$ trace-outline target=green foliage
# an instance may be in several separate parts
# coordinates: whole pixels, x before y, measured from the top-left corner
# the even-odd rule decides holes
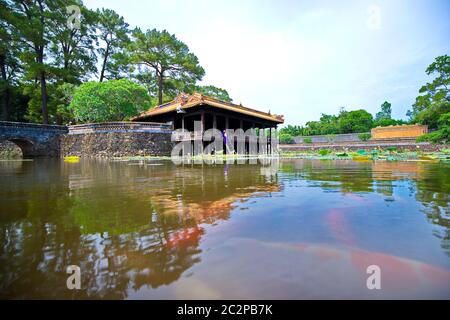
[[[449,141],[450,113],[450,56],[444,55],[436,58],[434,62],[425,70],[428,75],[436,74],[436,78],[431,82],[424,85],[419,91],[420,95],[416,98],[416,101],[413,106],[413,110],[409,112],[412,121],[428,125],[429,129],[437,130],[419,138],[419,141],[423,141],[442,142]]]
[[[365,110],[347,111],[342,107],[338,115],[332,115],[322,114],[319,121],[308,121],[304,127],[300,126],[288,126],[280,130],[289,133],[296,136],[327,135],[327,140],[330,142],[334,140],[336,134],[368,132],[372,128],[379,126],[385,126],[406,124],[407,122],[400,120],[391,119],[391,104],[385,100],[381,107],[381,111],[377,113],[375,121],[371,114]]]
[[[145,88],[131,81],[124,79],[120,80],[113,80],[102,82],[88,82],[83,84],[76,90],[69,107],[73,112],[74,116],[77,121],[84,122],[122,121],[130,118],[149,108],[150,98]]]
[[[133,64],[140,67],[140,70],[151,74],[152,76],[147,78],[156,80],[156,86],[158,90],[158,104],[163,104],[163,98],[164,86],[169,81],[176,81],[171,84],[182,84],[183,88],[177,88],[181,91],[185,91],[184,87],[194,85],[197,80],[201,80],[204,74],[204,70],[200,65],[198,59],[194,54],[190,52],[187,45],[165,30],[161,31],[155,29],[142,32],[138,27],[132,32],[133,40],[128,47],[129,61]]]
[[[224,101],[228,102],[232,102],[232,100],[229,95],[227,91],[224,89],[220,88],[210,85],[206,86],[195,86],[195,91],[197,92],[205,95],[211,97]]]
[[[78,0],[53,0],[49,6],[51,13],[51,18],[46,22],[48,27],[48,39],[50,40],[48,44],[48,62],[49,68],[47,77],[51,77],[60,82],[62,81],[67,83],[78,84],[91,78],[97,70],[96,66],[97,58],[95,51],[97,16],[94,12],[88,9]],[[68,28],[67,23],[68,16],[66,7],[70,5],[77,5],[80,9],[80,13],[83,21],[79,24],[79,28]]]
[[[282,144],[292,144],[294,143],[294,139],[293,138],[290,134],[284,133],[280,133],[279,136],[279,142]]]
[[[310,121],[306,123],[306,126],[303,131],[303,135],[320,135],[335,134],[340,133],[339,122],[339,116],[332,115],[322,114],[319,121]]]
[[[150,95],[150,104],[155,105],[172,99],[181,92],[192,92],[196,90],[225,101],[232,101],[226,90],[210,86],[197,86],[197,81],[203,77],[204,71],[197,58],[184,43],[166,31],[149,30],[145,33],[135,29],[131,40],[129,26],[121,16],[112,10],[103,8],[95,11],[88,9],[81,0],[56,0],[50,1],[36,0],[24,1],[0,0],[0,98],[2,119],[50,123],[70,123],[75,121],[73,110],[68,107],[75,86],[92,79],[98,72],[99,81],[126,78],[136,80],[144,85]],[[66,8],[71,5],[75,5],[80,8],[81,18],[79,27],[72,28],[68,26],[68,19],[71,14]],[[81,119],[98,118],[96,113],[91,118],[84,114]],[[103,96],[90,98],[105,100]],[[102,112],[108,107],[102,106]]]
[[[362,155],[367,155],[367,152],[365,150],[361,149],[359,150],[357,150],[357,154]]]
[[[345,111],[341,112],[339,119],[339,126],[341,133],[357,133],[370,131],[373,125],[373,118],[371,114],[365,110],[361,109],[360,110],[350,111]]]
[[[308,137],[304,138],[303,139],[303,143],[310,144],[312,144],[312,139]]]
[[[358,133],[358,138],[362,141],[367,141],[371,138],[371,134],[369,133],[360,133],[359,135]]]
[[[56,87],[55,97],[56,109],[56,114],[58,118],[56,123],[63,124],[71,124],[75,122],[75,117],[72,109],[69,107],[72,100],[75,92],[78,87],[74,85],[69,83],[64,83]]]
[[[417,139],[418,142],[425,141],[429,141],[435,143],[446,143],[450,142],[450,112],[445,113],[447,114],[442,114],[439,118],[438,123],[439,129],[433,132],[423,135]]]
[[[125,55],[121,51],[130,43],[129,34],[128,23],[125,22],[123,17],[117,14],[114,10],[102,8],[101,10],[97,10],[96,12],[98,19],[99,38],[104,45],[96,49],[101,60],[101,66],[99,80],[101,82],[105,79],[117,79],[126,75],[128,71],[128,62]]]
[[[318,153],[322,156],[326,156],[330,154],[331,152],[331,150],[325,149],[320,149]]]
[[[339,157],[348,157],[349,156],[348,153],[344,152],[340,153],[336,153],[336,156]]]
[[[387,119],[390,120],[392,111],[391,105],[389,102],[385,101],[381,106],[381,111],[377,113],[375,119],[376,121],[384,119],[387,120]]]
[[[280,134],[286,134],[290,135],[294,137],[303,135],[303,128],[300,126],[295,126],[289,125],[279,130]]]
[[[395,147],[387,147],[386,150],[390,151],[388,152],[393,152],[397,150],[397,148]]]
[[[400,125],[406,124],[409,122],[398,119],[400,120],[390,119],[386,119],[382,118],[382,119],[375,120],[373,124],[373,127],[382,127]]]

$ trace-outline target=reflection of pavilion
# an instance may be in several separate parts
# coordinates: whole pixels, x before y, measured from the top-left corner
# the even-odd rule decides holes
[[[193,218],[198,223],[206,223],[211,224],[220,219],[228,220],[230,213],[236,206],[238,202],[244,202],[257,193],[259,197],[271,192],[279,192],[281,187],[277,184],[270,185],[258,185],[236,191],[221,198],[213,200],[202,200],[195,202],[190,201],[179,195],[174,198],[172,195],[164,194],[152,197],[152,203],[154,208],[158,208],[165,214],[175,214],[184,219],[188,219]]]
[[[73,166],[60,163],[50,175],[43,167],[46,163],[36,162],[31,170],[23,171],[24,179],[36,179],[35,174],[39,171],[40,181],[46,181],[35,194],[28,195],[18,180],[11,180],[11,189],[23,194],[29,200],[24,202],[19,212],[11,211],[5,218],[7,232],[3,232],[2,250],[6,263],[0,263],[0,273],[9,275],[1,285],[0,298],[127,298],[129,290],[138,290],[143,287],[157,288],[174,282],[187,270],[200,261],[199,241],[205,232],[205,224],[213,224],[221,219],[227,219],[238,202],[247,200],[255,195],[262,196],[281,190],[275,176],[270,182],[261,174],[260,165],[190,167],[174,166],[169,162],[159,166],[148,167],[121,163],[86,161]],[[79,265],[83,271],[82,286],[85,290],[70,292],[65,288],[66,274],[63,266],[68,263]],[[62,181],[58,186],[48,181]]]

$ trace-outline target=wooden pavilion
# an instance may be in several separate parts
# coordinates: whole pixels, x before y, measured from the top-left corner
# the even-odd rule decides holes
[[[213,128],[222,131],[229,129],[242,129],[246,131],[251,128],[262,130],[269,129],[268,135],[268,145],[271,145],[272,129],[278,127],[276,126],[285,122],[283,116],[260,111],[232,103],[223,101],[197,93],[190,95],[182,93],[172,101],[152,108],[131,119],[132,121],[168,123],[172,125],[174,130],[181,129],[190,132],[194,132],[194,122],[197,121],[201,124],[201,132]]]
[[[174,129],[184,129],[190,131],[194,131],[194,121],[200,121],[202,126],[202,131],[213,128],[218,129],[222,131],[226,129],[236,129],[240,128],[245,131],[250,128],[257,128],[261,129],[272,128],[276,128],[278,124],[282,124],[284,120],[283,116],[268,113],[205,96],[198,93],[191,94],[193,95],[181,94],[172,101],[155,107],[148,110],[133,118],[132,121],[147,122],[147,121],[165,123],[171,123]]]

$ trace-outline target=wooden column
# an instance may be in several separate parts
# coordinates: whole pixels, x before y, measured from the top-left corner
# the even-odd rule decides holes
[[[229,129],[229,117],[227,117],[229,116],[225,117],[225,129]]]
[[[269,137],[268,152],[270,155],[272,152],[272,127],[269,127]]]
[[[244,120],[240,119],[240,128],[243,129],[243,121]]]
[[[183,113],[182,115],[182,130],[184,133],[185,129],[185,117]]]
[[[203,111],[201,114],[201,132],[203,133],[205,129],[205,116]]]
[[[216,129],[217,129],[217,117],[215,113],[213,115],[213,128]]]

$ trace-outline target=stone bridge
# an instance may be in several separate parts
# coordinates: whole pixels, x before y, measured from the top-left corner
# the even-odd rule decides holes
[[[94,123],[69,126],[62,126],[0,121],[0,148],[3,141],[11,141],[21,149],[23,158],[42,157],[76,156],[89,157],[113,157],[146,155],[169,156],[173,146],[171,139],[172,133],[172,126],[168,124],[155,123],[123,122]]]
[[[34,157],[58,157],[60,154],[60,135],[66,134],[68,130],[67,126],[48,125],[0,121],[0,142],[7,140],[16,144],[22,150],[23,158]]]

